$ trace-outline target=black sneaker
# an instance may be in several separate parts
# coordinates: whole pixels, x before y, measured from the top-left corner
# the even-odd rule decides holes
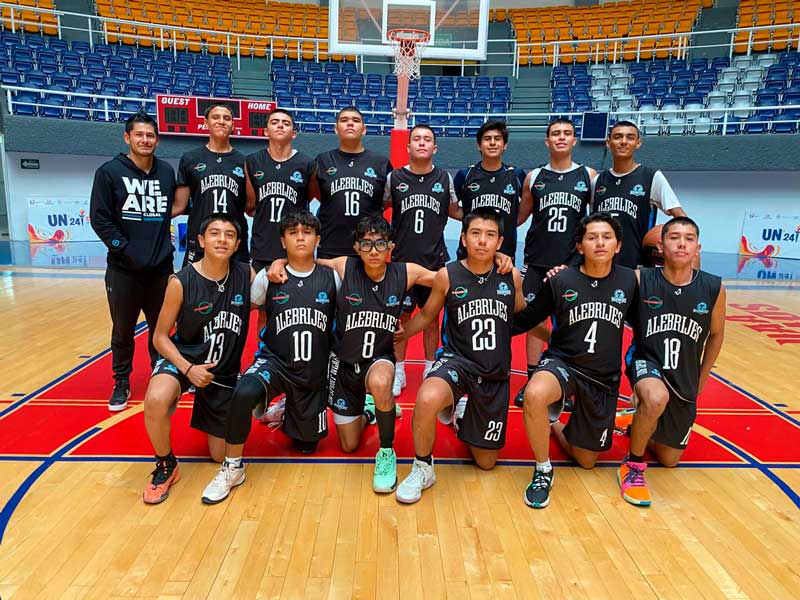
[[[524,500],[527,505],[534,508],[544,508],[550,503],[550,492],[554,477],[554,469],[551,469],[548,473],[535,469],[532,480],[526,489],[524,496]]]
[[[524,404],[524,396],[528,381],[520,388],[520,389],[514,399],[514,406],[522,408]]]
[[[127,404],[131,394],[129,382],[126,378],[120,380],[116,380],[114,389],[108,404],[108,409],[113,412],[121,411],[127,408]]]

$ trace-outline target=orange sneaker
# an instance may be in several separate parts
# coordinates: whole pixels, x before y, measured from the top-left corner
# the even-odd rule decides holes
[[[618,482],[620,486],[622,498],[633,505],[642,506],[651,506],[651,498],[649,490],[646,483],[644,474],[647,466],[644,462],[640,463],[632,462],[626,457],[622,462],[618,470]]]
[[[180,474],[177,462],[171,467],[164,461],[158,460],[155,470],[151,474],[152,476],[151,481],[144,490],[143,497],[144,502],[148,504],[158,504],[166,500],[169,494],[169,488],[180,480]]]
[[[614,424],[614,432],[619,435],[630,435],[630,429],[636,409],[630,408],[628,409],[624,409],[617,411]]]

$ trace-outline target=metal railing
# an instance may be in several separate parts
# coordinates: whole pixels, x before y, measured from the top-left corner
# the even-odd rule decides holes
[[[644,110],[626,108],[608,111],[612,119],[622,118],[636,122],[645,135],[660,134],[681,134],[700,133],[730,135],[730,127],[752,124],[791,123],[800,128],[800,120],[777,117],[779,111],[797,111],[800,115],[800,104],[793,105],[704,107],[691,109],[679,108]],[[50,90],[17,86],[3,86],[9,114],[14,114],[14,106],[31,106],[37,108],[53,108],[86,112],[96,120],[117,121],[118,112],[131,113],[125,110],[120,111],[116,105],[120,102],[134,102],[143,106],[155,108],[155,100],[121,96],[114,96]],[[546,123],[557,116],[567,116],[579,120],[583,112],[497,112],[458,113],[412,112],[408,122],[412,126],[417,123],[429,123],[437,118],[462,117],[466,119],[478,117],[484,120],[499,118],[507,119],[509,129],[537,131],[546,129]],[[291,108],[299,125],[332,125],[337,109],[303,108]],[[90,106],[71,107],[68,103],[54,104],[43,100],[45,96],[59,96],[68,101],[72,98],[85,98],[90,100]],[[371,118],[393,116],[389,111],[363,110],[368,127],[392,127],[387,123],[370,123]],[[757,115],[767,111],[775,113],[776,117],[753,121],[739,121],[737,114]],[[35,101],[19,100],[15,95],[20,92],[35,93],[40,97]],[[478,127],[465,124],[453,125],[443,124],[434,126],[446,130]],[[96,106],[98,102],[103,102],[101,107]],[[329,115],[330,119],[320,118]]]

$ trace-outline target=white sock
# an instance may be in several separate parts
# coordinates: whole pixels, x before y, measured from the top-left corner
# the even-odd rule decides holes
[[[545,462],[541,463],[537,462],[536,465],[536,470],[540,471],[544,473],[548,473],[552,471],[552,466],[550,461],[549,459]]]
[[[224,460],[225,463],[231,464],[235,466],[237,468],[241,467],[242,457],[228,457],[226,456]]]
[[[395,365],[395,373],[399,375],[400,374],[405,375],[405,369],[404,371],[405,362],[403,361],[397,361]]]

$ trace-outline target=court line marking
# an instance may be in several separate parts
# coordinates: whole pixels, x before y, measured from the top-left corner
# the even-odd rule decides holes
[[[800,428],[800,420],[796,419],[787,413],[777,408],[772,404],[747,391],[724,377],[712,371],[710,375],[729,387],[735,390],[751,400],[764,407],[771,412]]]

